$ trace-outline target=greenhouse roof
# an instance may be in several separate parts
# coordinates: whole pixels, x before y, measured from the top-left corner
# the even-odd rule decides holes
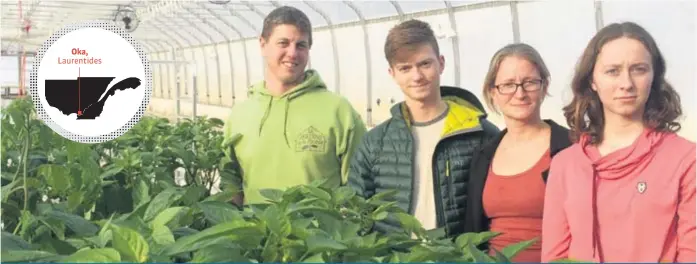
[[[131,18],[132,34],[151,52],[161,51],[177,47],[193,47],[256,37],[260,34],[264,17],[277,6],[286,5],[297,7],[308,15],[316,30],[330,29],[344,26],[377,22],[415,14],[452,12],[457,9],[478,8],[508,3],[495,1],[321,1],[280,1],[180,0],[87,1],[59,1],[19,0],[17,1],[2,1],[1,17],[2,33],[2,50],[4,54],[15,54],[23,48],[27,51],[35,51],[55,31],[61,27],[71,23],[89,20],[108,20],[123,24],[123,17]]]

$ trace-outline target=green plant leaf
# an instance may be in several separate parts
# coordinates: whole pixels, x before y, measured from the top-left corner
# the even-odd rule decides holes
[[[306,241],[308,252],[312,253],[316,253],[321,252],[328,250],[343,250],[347,249],[347,246],[330,238],[330,236],[323,232],[319,231],[311,235]]]
[[[225,222],[236,221],[242,221],[243,218],[239,210],[235,209],[231,204],[226,202],[212,201],[205,201],[198,203],[198,206],[204,214],[205,218],[213,224],[217,224]]]
[[[171,207],[162,211],[150,222],[150,226],[152,227],[159,226],[165,226],[171,221],[180,213],[184,210],[188,208],[185,207]]]
[[[466,233],[459,235],[456,239],[456,245],[461,248],[466,248],[470,244],[477,246],[481,245],[483,243],[488,241],[497,236],[501,234],[497,232],[488,231],[484,232],[478,233],[469,232],[471,233]]]
[[[189,262],[192,263],[246,263],[250,262],[248,258],[244,257],[240,249],[232,247],[228,245],[213,245],[201,249],[194,253],[194,258]]]
[[[38,219],[38,220],[51,230],[56,237],[62,240],[66,239],[65,238],[65,225],[60,221],[55,219],[43,217],[42,217]]]
[[[395,215],[398,220],[403,228],[410,233],[413,232],[417,232],[422,229],[422,226],[420,222],[413,216],[409,214],[403,213],[399,212],[401,213],[395,213]]]
[[[384,204],[384,202],[388,202],[395,197],[398,192],[397,191],[397,190],[390,189],[385,191],[379,192],[377,193],[371,197],[365,202],[369,203],[367,204],[380,205]]]
[[[152,239],[158,244],[163,245],[167,245],[171,244],[175,242],[175,239],[171,231],[167,226],[161,225],[155,225],[153,228]]]
[[[47,262],[52,259],[54,259],[57,255],[49,252],[34,250],[6,250],[3,244],[3,249],[0,255],[0,262],[32,262],[34,261],[39,262]]]
[[[512,259],[514,257],[520,252],[529,247],[537,241],[537,237],[529,240],[523,241],[513,244],[507,246],[502,250],[502,254],[506,256],[508,259]]]
[[[431,239],[446,239],[447,234],[444,227],[440,227],[442,228],[437,228],[429,230],[428,229],[425,233],[426,237],[430,238]],[[452,241],[448,239],[447,242],[448,244],[452,243]],[[455,246],[455,244],[452,245]]]
[[[477,247],[473,244],[468,244],[467,247],[468,250],[471,255],[476,263],[493,263],[494,259],[490,256],[476,248]]]
[[[145,212],[143,219],[146,222],[151,220],[159,213],[167,208],[176,201],[183,196],[184,193],[178,188],[170,188],[166,189],[155,196],[149,204]]]
[[[291,225],[289,220],[287,216],[281,212],[277,205],[274,204],[268,207],[264,212],[264,219],[266,222],[266,224],[271,231],[272,232],[280,237],[284,237],[288,236],[291,232]]]
[[[98,238],[98,246],[102,248],[105,247],[108,242],[112,240],[112,233],[110,227],[111,227],[111,223],[113,219],[113,214],[102,226],[97,236]]]
[[[147,261],[149,252],[149,246],[146,240],[139,233],[134,230],[129,228],[112,225],[111,227],[112,233],[112,247],[118,251],[125,261],[136,262],[141,263]]]
[[[326,262],[323,257],[323,254],[321,253],[316,253],[318,254],[314,254],[300,261],[303,263],[326,263]]]
[[[303,193],[309,194],[315,197],[325,201],[331,201],[332,197],[331,198],[331,194],[320,188],[308,185],[304,185],[306,186],[302,186]]]
[[[182,203],[187,206],[192,206],[198,202],[207,195],[207,191],[206,187],[197,185],[193,185],[195,186],[190,186],[186,188],[186,190],[184,194],[181,198]]]
[[[206,229],[194,234],[182,237],[177,240],[172,244],[168,246],[163,250],[162,254],[169,256],[181,254],[182,253],[195,251],[199,249],[225,241],[229,242],[236,241],[240,243],[254,244],[258,244],[263,237],[264,231],[259,229],[254,223],[244,222],[225,222]]]
[[[77,191],[70,193],[67,199],[68,201],[68,205],[69,211],[76,211],[83,203],[83,198],[85,197],[85,193],[82,191]]]
[[[41,237],[37,238],[37,242],[41,243],[41,250],[62,255],[68,255],[72,254],[77,251],[77,247],[74,246],[68,242],[58,239],[51,237],[48,233],[44,233]]]
[[[114,176],[122,172],[123,168],[118,166],[115,166],[103,172],[100,176],[100,178],[105,180]]]
[[[386,202],[380,205],[373,211],[373,215],[375,215],[384,212],[390,212],[390,211],[394,212],[397,207],[397,203],[396,201],[392,201],[390,202]]]
[[[494,257],[495,262],[498,263],[511,263],[510,259],[508,258],[503,254],[499,251],[494,248],[489,249],[493,251],[494,251],[495,256]]]
[[[69,256],[59,260],[64,263],[113,263],[122,262],[121,257],[118,251],[112,248],[100,248],[96,249],[87,249],[78,251]]]
[[[72,214],[70,214],[55,210],[51,210],[46,212],[46,217],[47,217],[61,221],[70,229],[78,235],[81,236],[92,236],[96,234],[99,230],[98,226],[86,220],[82,217]]]
[[[9,114],[14,124],[14,129],[15,127],[18,131],[25,131],[26,117],[25,113],[21,111],[9,111]]]
[[[276,189],[263,189],[258,192],[263,196],[263,197],[273,202],[279,202],[283,200],[283,196],[284,192],[280,190]]]
[[[150,201],[149,190],[148,184],[144,181],[147,179],[142,179],[135,181],[132,191],[132,196],[134,208],[139,206]]]
[[[430,250],[422,245],[416,245],[410,249],[410,251],[406,256],[405,262],[425,262],[431,259],[432,259],[435,254]]]
[[[333,198],[334,198],[334,203],[337,204],[342,204],[349,200],[355,196],[355,192],[351,187],[347,186],[341,186],[335,190]]]
[[[384,211],[380,212],[374,213],[372,215],[372,219],[376,221],[380,221],[385,219],[388,215],[388,212]]]
[[[288,214],[300,214],[309,213],[316,214],[320,213],[332,216],[333,217],[338,219],[342,219],[342,216],[338,211],[330,209],[318,207],[316,206],[307,206],[293,207],[293,206],[289,209]]]
[[[39,174],[44,176],[48,185],[52,187],[52,189],[58,192],[63,192],[67,190],[69,186],[70,180],[70,176],[68,169],[64,166],[49,164],[44,164],[39,167]]]
[[[5,231],[2,231],[0,245],[2,246],[2,250],[13,250],[17,251],[22,250],[28,250],[32,248],[30,244],[18,236],[17,236]]]

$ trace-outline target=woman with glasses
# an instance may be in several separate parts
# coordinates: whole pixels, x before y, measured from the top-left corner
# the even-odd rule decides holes
[[[540,109],[548,90],[550,79],[550,74],[540,54],[532,47],[526,44],[518,43],[505,46],[494,54],[484,81],[483,95],[490,109],[502,115],[505,122],[506,128],[483,147],[473,160],[468,188],[467,211],[465,222],[465,232],[480,232],[489,231],[501,233],[482,246],[492,255],[511,244],[532,239],[538,239],[536,243],[516,256],[512,261],[519,262],[540,262],[540,244],[545,187],[549,165],[554,155],[571,144],[568,130],[551,120],[542,119]]]
[[[576,69],[572,83],[573,99],[564,110],[575,144],[560,153],[552,162],[544,206],[542,261],[546,262],[566,258],[587,262],[621,262],[628,263],[651,262],[695,262],[695,144],[677,135],[680,125],[677,121],[682,112],[679,95],[665,79],[666,64],[654,39],[645,29],[633,22],[611,24],[600,30],[589,42]]]

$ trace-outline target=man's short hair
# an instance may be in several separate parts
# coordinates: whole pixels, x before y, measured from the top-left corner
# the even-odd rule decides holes
[[[437,55],[440,55],[437,41],[434,32],[428,23],[414,19],[405,21],[397,25],[390,30],[387,36],[384,48],[385,56],[390,66],[393,66],[393,64],[407,54],[425,44],[429,44]],[[402,51],[408,51],[406,54]]]
[[[294,25],[300,31],[309,35],[309,45],[312,46],[312,26],[310,21],[306,14],[300,10],[296,8],[288,6],[281,6],[270,12],[264,19],[261,35],[267,41],[276,26],[281,25]]]

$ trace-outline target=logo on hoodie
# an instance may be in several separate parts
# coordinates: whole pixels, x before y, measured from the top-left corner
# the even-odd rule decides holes
[[[647,185],[646,182],[642,182],[644,181],[637,183],[637,188],[638,192],[643,194],[646,190],[647,189]]]
[[[308,151],[315,152],[326,152],[327,138],[318,130],[312,126],[311,126],[301,132],[296,138],[295,143],[295,148],[296,152],[304,152]]]

